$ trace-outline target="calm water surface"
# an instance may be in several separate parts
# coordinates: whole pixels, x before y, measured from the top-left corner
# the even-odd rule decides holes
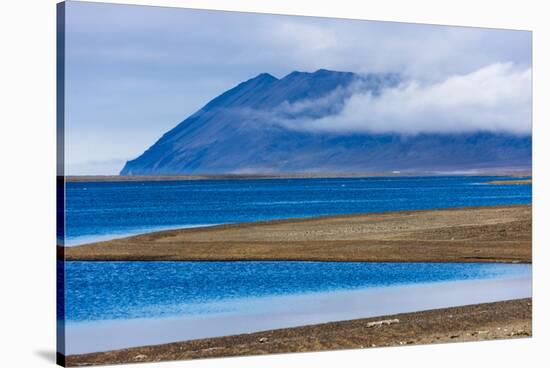
[[[88,321],[216,314],[256,312],[247,308],[247,300],[255,298],[340,291],[464,280],[510,279],[530,276],[532,266],[520,264],[460,263],[373,263],[351,262],[66,262],[66,291],[67,321]]]

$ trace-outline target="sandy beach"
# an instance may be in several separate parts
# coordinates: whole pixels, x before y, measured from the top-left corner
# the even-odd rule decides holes
[[[296,260],[329,261],[404,262],[531,262],[531,205],[514,205],[510,206],[478,207],[379,213],[244,223],[198,228],[163,231],[73,247],[58,247],[58,251],[68,260],[204,260]]]
[[[66,356],[67,366],[80,366],[137,362],[149,362],[173,360],[281,353],[391,346],[468,341],[473,341],[527,337],[532,335],[531,317],[532,313],[531,298],[448,308],[362,319],[266,331],[253,333],[126,349],[107,352]]]

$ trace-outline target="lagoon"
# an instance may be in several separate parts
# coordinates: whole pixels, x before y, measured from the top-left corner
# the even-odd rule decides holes
[[[351,319],[494,301],[531,297],[531,265],[522,264],[474,263],[373,263],[351,262],[66,262],[66,311],[67,354],[73,354],[176,341]]]

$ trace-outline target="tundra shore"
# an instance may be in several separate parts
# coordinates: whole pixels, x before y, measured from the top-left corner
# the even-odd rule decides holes
[[[139,362],[150,362],[219,357],[344,349],[468,341],[474,341],[528,337],[532,335],[531,317],[532,313],[531,298],[481,304],[354,320],[266,331],[254,333],[124,349],[106,352],[66,356],[66,366],[82,366]]]
[[[283,260],[324,261],[404,262],[531,262],[532,205],[513,205],[509,206],[478,207],[378,213],[244,223],[198,228],[164,231],[72,247],[58,247],[61,256],[68,260],[98,261],[102,260],[151,261],[166,260],[183,261]]]

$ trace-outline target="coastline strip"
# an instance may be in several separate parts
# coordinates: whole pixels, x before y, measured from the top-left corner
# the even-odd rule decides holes
[[[532,179],[523,179],[521,180],[496,180],[487,182],[486,184],[495,185],[532,185]]]
[[[265,331],[254,333],[124,349],[106,352],[67,356],[67,366],[76,366],[138,362],[150,362],[250,355],[360,348],[453,342],[474,341],[528,337],[532,335],[532,313],[531,298],[488,303],[361,319]]]
[[[385,172],[316,173],[262,173],[240,174],[236,173],[232,174],[182,174],[150,175],[71,175],[63,177],[66,182],[133,182],[138,181],[142,182],[155,181],[182,181],[205,180],[242,180],[265,179],[313,179],[336,178],[363,178],[386,177],[404,177],[427,176],[435,177],[440,176],[451,176],[455,175],[468,176],[499,176],[524,177],[531,176],[531,170],[520,170],[502,171],[486,170],[484,171],[460,172],[461,173],[451,172],[447,173],[443,172],[402,172],[398,173],[389,171]]]
[[[266,260],[400,262],[531,262],[532,216],[531,205],[512,205],[510,206],[475,207],[429,210],[404,211],[268,221],[221,225],[209,227],[161,231],[124,238],[71,247],[58,247],[58,252],[63,252],[66,260],[95,261],[224,261]]]

